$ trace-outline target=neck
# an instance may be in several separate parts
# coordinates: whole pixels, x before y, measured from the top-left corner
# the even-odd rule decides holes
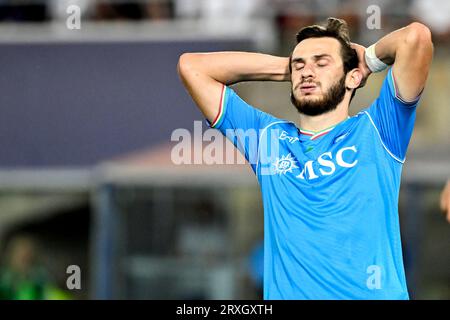
[[[333,126],[347,119],[348,118],[349,100],[346,96],[340,104],[333,110],[324,114],[319,115],[315,116],[311,116],[300,114],[300,129],[316,132],[318,132]]]

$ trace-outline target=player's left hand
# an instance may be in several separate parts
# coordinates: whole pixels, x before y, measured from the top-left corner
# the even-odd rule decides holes
[[[355,43],[351,43],[351,47],[357,52],[359,62],[358,67],[362,73],[363,74],[363,78],[359,87],[361,87],[365,86],[367,80],[371,73],[372,73],[368,67],[365,60],[365,52],[366,48],[363,46]]]
[[[441,194],[440,205],[441,209],[446,216],[448,222],[450,223],[450,178],[447,182],[445,187]]]

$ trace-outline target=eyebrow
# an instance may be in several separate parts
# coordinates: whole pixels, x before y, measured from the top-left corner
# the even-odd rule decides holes
[[[321,59],[322,58],[328,58],[332,59],[332,56],[328,54],[317,54],[319,55],[314,55],[313,58],[316,61]],[[292,59],[292,64],[299,63],[304,63],[305,61],[305,59],[301,57],[296,58]]]

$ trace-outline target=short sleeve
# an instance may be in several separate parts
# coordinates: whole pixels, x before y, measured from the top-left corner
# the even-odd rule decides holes
[[[416,111],[420,96],[412,102],[406,102],[400,96],[396,87],[394,76],[392,72],[392,68],[390,68],[384,80],[378,97],[367,110],[371,120],[378,132],[384,145],[395,159],[401,162],[404,162],[407,150],[412,134],[415,121]]]
[[[243,154],[254,170],[257,162],[257,152],[258,148],[260,131],[273,122],[279,119],[250,105],[238,96],[234,90],[227,86],[224,86],[222,92],[219,111],[215,119],[211,123],[206,119],[208,127],[217,129],[233,143],[239,151]]]

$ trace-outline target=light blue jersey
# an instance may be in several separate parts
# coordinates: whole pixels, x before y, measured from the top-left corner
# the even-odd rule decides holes
[[[313,137],[300,133],[300,129],[292,122],[276,118],[247,104],[231,88],[225,87],[218,116],[210,125],[229,137],[250,163],[260,185],[264,207],[264,299],[409,299],[403,265],[398,214],[398,200],[402,167],[415,120],[415,111],[418,101],[406,104],[397,94],[391,68],[383,83],[379,96],[370,107],[338,124],[326,134]],[[257,139],[250,139],[241,132],[255,128],[258,132]]]

